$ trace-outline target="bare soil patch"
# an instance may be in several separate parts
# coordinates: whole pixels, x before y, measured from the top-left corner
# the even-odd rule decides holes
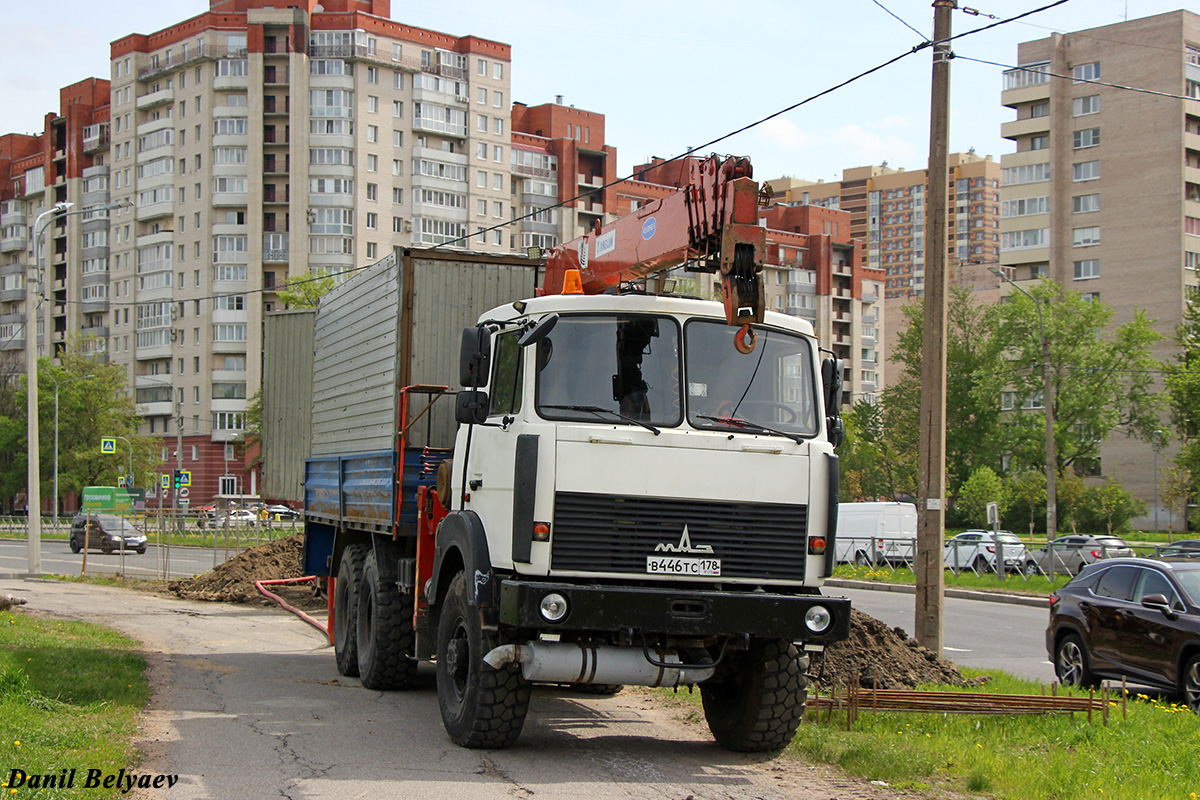
[[[900,628],[890,628],[880,621],[857,610],[852,610],[850,637],[827,648],[820,680],[821,686],[845,685],[856,677],[862,686],[890,689],[930,684],[964,685],[964,680],[958,667],[921,646]],[[273,604],[255,589],[255,581],[301,577],[302,536],[294,535],[248,549],[208,572],[194,578],[172,581],[167,589],[182,598],[215,602]],[[324,608],[327,600],[317,595],[315,586],[303,585],[299,587],[269,587],[291,604],[308,610]]]

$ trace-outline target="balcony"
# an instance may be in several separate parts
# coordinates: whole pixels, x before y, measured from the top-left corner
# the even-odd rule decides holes
[[[26,249],[27,239],[25,233],[2,239],[0,239],[0,252],[7,252],[20,251]]]
[[[511,164],[511,171],[515,174],[531,176],[545,179],[552,182],[557,182],[557,171],[518,164]]]
[[[1036,133],[1048,133],[1050,126],[1050,116],[1026,118],[1002,123],[1001,128],[1001,137],[1011,140],[1015,140],[1020,137]]]
[[[577,174],[577,182],[580,187],[599,188],[603,186],[604,182],[602,176],[596,175],[591,175]]]
[[[84,127],[83,147],[85,154],[92,154],[108,147],[110,140],[110,122],[102,122],[95,125]]]
[[[288,204],[290,201],[290,186],[277,187],[275,186],[265,186],[263,193],[263,200],[264,204]]]
[[[263,111],[264,115],[286,115],[290,113],[290,96],[283,97],[281,102],[279,98],[273,96],[264,98],[264,106]]]
[[[282,67],[274,65],[266,65],[264,68],[263,79],[264,85],[270,86],[275,85],[287,85],[290,80],[290,73],[288,67]]]
[[[213,81],[213,87],[214,91],[243,91],[248,90],[249,84],[248,76],[243,75],[241,76],[216,76]]]
[[[140,111],[148,110],[170,104],[174,102],[174,92],[173,88],[165,88],[138,97],[136,101],[136,108]]]
[[[169,58],[158,56],[152,56],[150,64],[138,70],[138,81],[148,81],[160,75],[177,70],[181,67],[202,60],[207,60],[230,57],[243,58],[247,56],[247,48],[232,48],[225,45],[204,45],[173,55]]]
[[[213,206],[227,207],[231,206],[238,207],[245,207],[248,202],[248,193],[244,192],[214,192],[211,197],[211,202]]]
[[[172,200],[136,206],[136,219],[140,222],[158,218],[172,216],[174,211],[174,204]]]

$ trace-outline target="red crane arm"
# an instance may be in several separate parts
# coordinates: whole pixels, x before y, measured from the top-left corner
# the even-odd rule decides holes
[[[635,212],[551,250],[546,261],[545,293],[561,294],[567,270],[579,270],[584,293],[597,294],[626,281],[636,281],[687,262],[693,271],[721,273],[727,322],[740,325],[762,322],[764,307],[760,277],[766,249],[766,230],[758,224],[759,192],[748,158],[711,156],[706,159],[687,157],[683,164],[684,183],[677,192],[638,208]]]

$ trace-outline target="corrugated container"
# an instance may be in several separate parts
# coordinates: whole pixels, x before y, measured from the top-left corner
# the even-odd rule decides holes
[[[304,461],[310,453],[313,333],[316,309],[299,309],[267,313],[264,319],[264,348],[262,397],[263,411],[261,444],[263,464],[262,496],[273,501],[303,502]]]
[[[488,309],[534,296],[542,262],[522,256],[496,255],[459,251],[397,248],[389,257],[361,271],[322,297],[315,312],[267,314],[264,323],[264,490],[281,499],[304,500],[305,459],[310,456],[332,462],[309,466],[308,513],[360,523],[382,523],[394,515],[394,506],[375,489],[359,493],[345,477],[367,466],[387,469],[397,440],[401,387],[417,384],[444,386],[457,392],[460,333]],[[407,444],[414,447],[451,448],[454,440],[453,397],[440,399],[415,427]],[[425,406],[427,395],[411,394],[410,418]],[[363,456],[362,464],[344,463],[349,456]],[[308,375],[307,384],[298,386],[299,374]],[[414,477],[406,465],[406,483]]]

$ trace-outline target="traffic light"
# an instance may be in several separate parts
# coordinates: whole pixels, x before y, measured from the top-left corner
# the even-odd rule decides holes
[[[173,487],[177,490],[181,488],[182,482],[182,477],[181,470],[175,469],[172,472],[172,481]]]

